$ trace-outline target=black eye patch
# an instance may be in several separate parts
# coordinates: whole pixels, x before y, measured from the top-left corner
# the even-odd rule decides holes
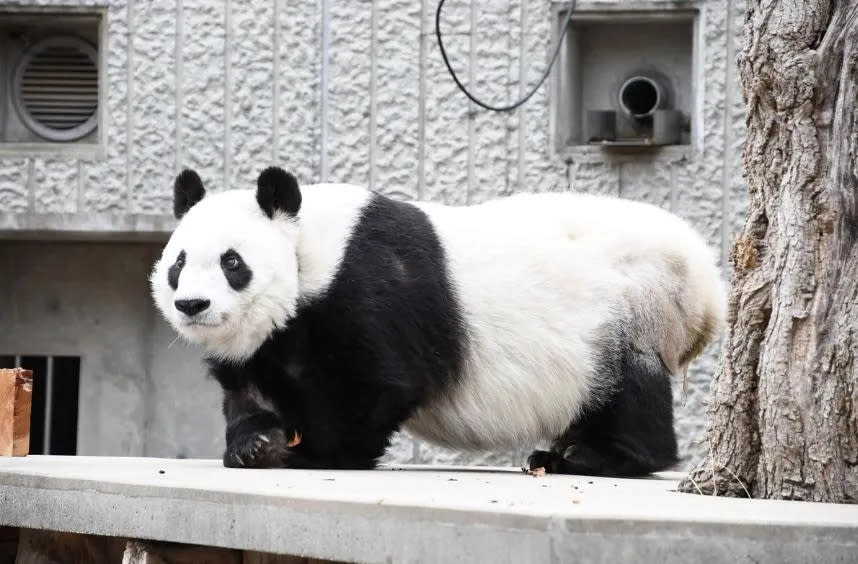
[[[186,256],[185,252],[183,249],[179,254],[174,264],[169,267],[167,275],[168,284],[174,291],[177,290],[178,284],[179,276],[185,264]]]
[[[252,271],[243,260],[240,254],[232,249],[230,249],[222,254],[220,262],[222,270],[227,281],[231,288],[237,291],[245,288],[250,282],[252,278]]]

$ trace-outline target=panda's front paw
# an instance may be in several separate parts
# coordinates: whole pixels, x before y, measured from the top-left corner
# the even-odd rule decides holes
[[[527,459],[528,469],[532,471],[542,467],[546,473],[555,473],[557,464],[558,455],[554,452],[550,451],[534,450]]]
[[[231,468],[273,468],[284,467],[288,448],[288,441],[284,432],[280,429],[275,428],[260,432],[252,432],[235,437],[227,447],[223,459],[224,466]]]

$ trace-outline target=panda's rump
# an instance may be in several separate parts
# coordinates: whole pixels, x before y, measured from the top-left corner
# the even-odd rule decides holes
[[[559,437],[584,410],[599,404],[618,385],[621,374],[603,368],[617,346],[643,350],[674,370],[680,356],[699,335],[699,312],[718,309],[719,298],[705,295],[707,280],[719,277],[705,257],[694,256],[698,237],[679,220],[651,207],[623,201],[568,195],[515,197],[472,208],[425,206],[445,247],[452,279],[461,305],[468,337],[462,374],[454,387],[425,404],[406,425],[411,432],[451,447],[481,449],[530,445]]]

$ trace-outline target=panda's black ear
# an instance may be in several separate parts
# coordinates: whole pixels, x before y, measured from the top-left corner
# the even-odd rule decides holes
[[[257,181],[257,201],[263,211],[269,218],[273,218],[275,212],[280,211],[292,216],[296,216],[301,206],[302,197],[297,180],[294,176],[278,167],[269,167],[261,172]]]
[[[192,207],[205,197],[205,189],[199,176],[195,171],[188,169],[184,169],[176,178],[174,185],[174,201],[173,206],[175,219],[181,219],[187,212]]]

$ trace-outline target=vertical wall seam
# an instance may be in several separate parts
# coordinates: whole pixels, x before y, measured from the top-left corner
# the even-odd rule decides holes
[[[504,183],[502,195],[506,195],[511,194],[513,190],[512,181],[512,175],[513,161],[510,157],[512,146],[514,131],[513,125],[516,115],[512,113],[506,113],[504,119],[504,147],[505,151],[504,164]],[[513,50],[514,46],[513,37],[513,27],[512,18],[514,13],[512,0],[507,1],[506,16],[510,26],[506,46],[507,57],[505,75],[505,104],[508,105],[513,102],[513,94],[511,86],[511,81],[513,69]]]
[[[175,171],[178,172],[181,168],[183,164],[182,145],[182,133],[183,124],[182,120],[183,92],[182,88],[183,80],[183,44],[184,40],[183,29],[183,0],[177,0],[176,5],[176,12],[175,59],[175,152]]]
[[[426,89],[427,47],[426,49],[427,34],[426,18],[427,0],[422,0],[421,5],[421,15],[419,41],[419,56],[418,107],[418,168],[417,173],[418,177],[417,194],[417,200],[423,200],[425,193],[425,128]]]
[[[467,179],[465,199],[466,204],[470,204],[472,195],[474,190],[474,154],[476,115],[477,108],[471,100],[468,100],[467,113],[466,117],[467,121]],[[467,86],[472,92],[475,88],[476,44],[476,37],[477,3],[472,1],[470,5],[469,50],[468,77]]]
[[[520,3],[519,68],[519,80],[518,99],[520,99],[525,95],[526,69],[527,62],[526,57],[526,28],[527,22],[526,18],[527,12],[525,8],[526,0],[521,0]],[[517,186],[511,189],[512,192],[523,190],[524,186],[525,141],[525,134],[524,105],[517,107],[518,119],[518,159]]]
[[[729,214],[730,208],[729,202],[730,164],[733,160],[731,117],[733,97],[734,96],[732,82],[733,72],[733,61],[735,54],[735,47],[733,39],[733,0],[727,0],[726,15],[726,42],[725,79],[724,126],[724,134],[723,138],[724,146],[722,168],[722,182],[721,256],[721,267],[726,268],[729,250],[729,240],[728,234],[730,230]]]
[[[370,54],[370,108],[369,131],[369,185],[371,190],[377,190],[377,165],[376,161],[377,157],[377,76],[378,68],[377,64],[378,16],[378,11],[377,0],[373,0],[371,5]]]
[[[574,163],[571,159],[566,161],[566,185],[567,183],[566,191],[574,191],[572,188],[572,182],[574,175],[574,171],[573,169]]]
[[[231,158],[232,149],[230,132],[232,113],[232,94],[231,57],[232,52],[231,5],[231,0],[226,0],[225,5],[225,27],[224,50],[224,74],[225,78],[224,103],[224,171],[223,189],[230,185]]]
[[[409,438],[411,441],[412,450],[410,464],[418,464],[421,458],[420,453],[420,444],[419,440],[409,435]]]
[[[328,71],[328,55],[330,40],[330,0],[322,0],[321,4],[320,63],[320,149],[319,157],[320,167],[320,178],[323,183],[328,180],[328,160],[327,156],[328,128],[327,117],[328,107]]]
[[[79,213],[83,212],[84,208],[84,194],[83,196],[84,186],[83,178],[84,172],[83,161],[78,159],[77,164],[77,189],[76,206],[75,211]]]
[[[27,194],[28,202],[28,210],[32,213],[36,212],[35,181],[35,158],[27,158],[27,177],[25,181],[25,190]]]
[[[0,138],[6,138],[8,121],[6,104],[0,104]],[[0,100],[7,100],[9,95],[6,91],[9,80],[5,79],[6,80],[0,80]],[[1,36],[0,39],[0,48],[2,48],[4,54],[0,56],[0,64],[6,65],[7,64],[5,60],[7,58],[5,54],[9,50]]]
[[[708,43],[706,39],[706,28],[709,16],[707,6],[703,5],[699,10],[693,26],[692,85],[693,99],[693,109],[691,139],[693,160],[698,161],[703,158],[706,146],[705,108],[706,102],[705,82],[706,74],[706,59]]]
[[[669,210],[673,213],[677,213],[677,203],[678,197],[676,184],[677,178],[676,170],[678,166],[686,165],[686,161],[672,162],[669,168],[670,174],[670,184],[671,188],[670,193]]]
[[[272,65],[273,81],[272,120],[272,163],[279,166],[279,109],[280,87],[280,44],[281,40],[280,19],[280,0],[274,0],[273,16],[274,20],[273,25],[273,42],[274,48]]]
[[[128,2],[126,8],[127,28],[128,38],[127,42],[128,46],[126,58],[126,147],[125,155],[126,185],[125,209],[126,213],[133,213],[133,209],[131,204],[132,190],[131,157],[134,150],[133,145],[133,133],[134,129],[133,114],[133,61],[134,41],[133,2]]]

